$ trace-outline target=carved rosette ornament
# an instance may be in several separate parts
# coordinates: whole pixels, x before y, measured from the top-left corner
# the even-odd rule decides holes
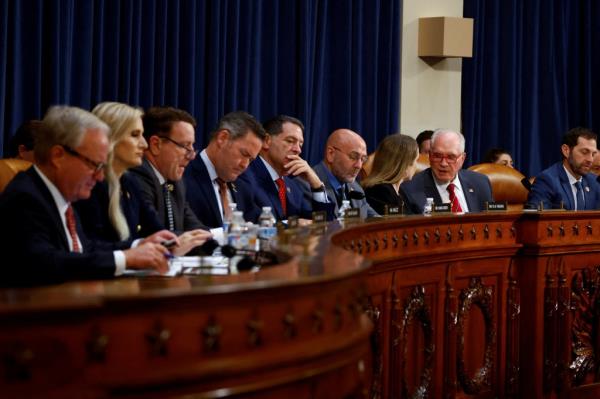
[[[435,347],[433,333],[433,328],[430,309],[426,301],[424,286],[415,286],[410,295],[406,300],[399,326],[399,337],[402,354],[400,375],[401,381],[401,397],[408,398],[425,398],[429,396],[430,387],[433,371]],[[408,339],[408,331],[414,320],[418,322],[422,329],[424,337],[424,355],[423,370],[420,376],[418,385],[410,395],[408,391],[408,384],[406,380],[407,371]]]
[[[585,382],[588,373],[594,373],[594,381],[598,381],[600,377],[600,344],[600,331],[599,327],[600,315],[600,265],[593,269],[584,269],[574,273],[571,283],[571,313],[572,317],[571,334],[572,361],[569,366],[573,385],[578,386]]]
[[[491,388],[491,379],[495,355],[496,329],[493,313],[493,294],[492,287],[485,287],[482,283],[480,277],[475,277],[470,280],[468,288],[461,290],[459,301],[457,320],[457,353],[456,357],[457,365],[457,376],[461,387],[465,393],[473,395],[478,394]],[[465,339],[464,325],[466,320],[473,305],[477,306],[481,311],[483,316],[485,327],[485,348],[483,365],[477,370],[472,378],[467,373],[465,369],[464,353]]]

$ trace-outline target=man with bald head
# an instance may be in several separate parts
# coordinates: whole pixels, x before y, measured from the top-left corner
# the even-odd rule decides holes
[[[415,175],[412,180],[404,183],[400,186],[406,197],[408,205],[414,214],[421,214],[427,198],[433,198],[435,204],[450,203],[452,212],[456,213],[467,212],[479,212],[485,209],[485,202],[493,202],[491,185],[487,176],[476,172],[461,169],[466,158],[464,137],[461,133],[449,130],[439,129],[434,132],[431,139],[431,145],[429,156],[431,167]]]
[[[350,129],[339,129],[332,132],[327,141],[323,161],[312,168],[324,183],[329,198],[336,202],[335,211],[336,215],[344,199],[350,200],[351,207],[360,209],[361,218],[380,216],[367,202],[362,187],[356,182],[356,178],[362,166],[368,158],[366,144],[360,135]]]
[[[35,158],[34,166],[14,177],[0,198],[0,218],[4,226],[0,231],[0,250],[3,254],[5,267],[0,285],[28,285],[53,283],[73,279],[95,279],[106,278],[122,274],[125,268],[131,269],[148,268],[163,272],[168,270],[167,249],[159,243],[168,239],[177,239],[172,233],[164,231],[156,233],[134,248],[128,249],[129,242],[113,243],[90,241],[84,235],[75,212],[71,205],[74,201],[89,198],[95,183],[104,179],[104,167],[109,153],[108,126],[91,113],[75,107],[57,106],[49,109],[43,121],[43,128],[36,132],[34,148]]]

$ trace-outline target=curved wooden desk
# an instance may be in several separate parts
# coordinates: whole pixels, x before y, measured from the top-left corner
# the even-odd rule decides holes
[[[370,386],[370,335],[373,325],[362,311],[366,298],[365,276],[367,263],[360,257],[336,247],[319,245],[319,241],[306,237],[304,246],[290,262],[252,273],[224,276],[161,278],[123,278],[112,281],[79,282],[39,288],[0,290],[0,398],[91,398],[107,397],[148,398],[215,398],[219,397],[276,398],[324,398],[367,397]]]
[[[332,244],[344,247],[374,261],[369,273],[370,312],[375,322],[375,339],[373,396],[386,398],[497,397],[549,398],[560,397],[585,398],[600,397],[600,227],[600,212],[551,212],[542,213],[512,213],[400,218],[350,227],[332,236]]]

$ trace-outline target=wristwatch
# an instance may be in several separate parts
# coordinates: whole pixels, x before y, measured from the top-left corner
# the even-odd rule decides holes
[[[318,187],[316,188],[312,188],[311,186],[311,192],[315,193],[316,192],[325,192],[325,185],[323,183]]]

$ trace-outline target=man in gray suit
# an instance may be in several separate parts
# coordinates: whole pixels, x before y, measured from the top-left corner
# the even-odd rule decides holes
[[[330,135],[327,142],[323,161],[313,167],[318,176],[324,183],[329,198],[336,203],[335,211],[336,215],[343,199],[350,200],[351,207],[360,209],[361,218],[380,216],[367,202],[362,187],[356,182],[356,178],[362,166],[367,159],[367,145],[360,135],[348,129],[337,129]]]

